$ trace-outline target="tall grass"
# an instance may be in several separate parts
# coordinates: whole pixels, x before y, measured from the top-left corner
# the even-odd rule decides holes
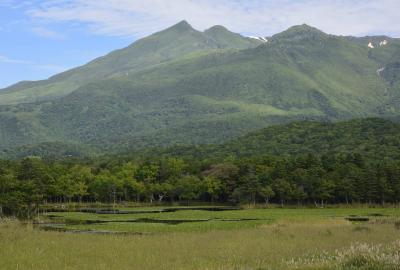
[[[357,269],[374,270],[396,270],[400,269],[400,239],[388,244],[380,244],[356,243],[347,248],[333,251],[333,253],[323,252],[303,258],[292,259],[287,262],[288,266],[297,269],[307,269],[323,268],[335,270]]]
[[[318,261],[313,264],[300,263],[294,264],[292,258],[302,258],[305,262],[313,255],[323,259],[324,254],[332,254],[332,267],[346,267],[347,261],[350,266],[342,269],[380,269],[378,268],[355,268],[351,256],[346,260],[347,249],[358,255],[358,243],[365,243],[372,247],[381,247],[373,250],[379,253],[390,249],[390,243],[400,239],[400,232],[393,223],[356,225],[341,219],[314,220],[285,221],[281,220],[273,224],[260,226],[256,228],[224,231],[217,231],[158,234],[137,236],[99,235],[46,232],[36,230],[29,224],[24,224],[14,221],[0,223],[0,269],[46,270],[83,269],[87,270],[116,269],[222,269],[290,269],[294,268],[325,269],[331,266]],[[356,228],[361,226],[367,228],[362,230]],[[399,268],[387,268],[391,270]]]

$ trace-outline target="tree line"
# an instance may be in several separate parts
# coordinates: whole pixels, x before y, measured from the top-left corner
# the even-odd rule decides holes
[[[201,201],[213,203],[274,203],[283,205],[288,204],[313,204],[319,207],[329,203],[400,203],[400,161],[384,160],[377,162],[368,162],[359,154],[348,154],[344,156],[317,156],[309,154],[304,156],[286,158],[274,156],[265,156],[246,158],[237,158],[231,157],[218,161],[192,159],[186,160],[175,157],[166,157],[138,160],[119,160],[115,158],[99,161],[65,161],[48,162],[39,158],[27,158],[16,161],[0,161],[0,215],[32,217],[43,204],[54,203],[87,202],[119,203],[128,201],[145,202],[174,202]]]

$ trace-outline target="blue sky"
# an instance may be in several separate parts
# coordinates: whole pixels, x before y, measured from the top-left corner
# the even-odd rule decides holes
[[[114,49],[125,47],[137,39],[163,29],[184,19],[200,30],[219,24],[227,27],[231,30],[246,35],[268,36],[281,31],[293,25],[306,23],[331,34],[359,36],[385,34],[394,37],[400,37],[400,22],[399,18],[400,0],[244,0],[95,0],[0,0],[0,88],[7,86],[21,80],[34,80],[43,79],[67,69],[83,64]]]

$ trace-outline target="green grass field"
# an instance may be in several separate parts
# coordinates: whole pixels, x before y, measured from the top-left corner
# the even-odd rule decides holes
[[[339,208],[317,209],[254,209],[219,211],[191,210],[180,210],[173,212],[156,212],[164,207],[151,208],[131,208],[139,213],[121,214],[103,214],[72,212],[61,212],[49,213],[40,217],[40,221],[46,223],[55,223],[68,232],[45,231],[36,225],[14,221],[4,221],[0,223],[0,269],[171,269],[336,269],[383,269],[392,270],[400,269],[400,208]],[[348,217],[366,217],[369,221],[355,222],[347,220]],[[113,234],[109,232],[126,232],[126,234]],[[96,231],[104,234],[95,234]]]
[[[165,208],[159,207],[134,209],[132,214],[104,214],[73,212],[49,213],[41,217],[41,221],[45,223],[49,222],[51,226],[68,230],[90,230],[111,231],[133,233],[155,233],[178,232],[202,232],[216,230],[223,230],[253,228],[262,225],[271,224],[277,221],[284,220],[296,222],[305,220],[310,221],[322,219],[328,221],[332,221],[343,220],[347,217],[355,216],[370,217],[380,217],[383,219],[398,216],[400,217],[400,210],[389,208],[370,209],[366,208],[352,209],[354,208],[330,209],[281,209],[277,208],[267,209],[252,209],[240,210],[212,211],[202,210],[200,206],[197,211],[190,208],[180,207],[178,211],[172,212],[157,212]],[[51,219],[46,219],[46,217],[51,217]]]

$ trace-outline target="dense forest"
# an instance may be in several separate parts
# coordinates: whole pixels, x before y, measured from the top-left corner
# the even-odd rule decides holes
[[[3,214],[22,216],[31,216],[41,204],[50,203],[87,202],[108,202],[112,203],[126,201],[149,202],[172,202],[193,200],[226,203],[249,203],[312,204],[319,206],[329,203],[398,203],[400,199],[400,161],[384,160],[377,163],[371,163],[358,154],[348,154],[340,157],[326,156],[319,157],[311,154],[294,158],[284,158],[271,156],[237,159],[232,158],[216,163],[211,163],[206,160],[184,160],[172,157],[155,160],[129,161],[116,160],[99,162],[59,162],[47,163],[38,158],[27,158],[20,161],[3,161],[0,166],[0,208]]]
[[[301,130],[314,140],[312,145],[304,136],[297,139],[298,149],[282,140],[282,145],[266,146],[265,142],[276,142],[268,128],[220,146],[208,146],[200,147],[168,149],[156,153],[150,150],[148,154],[111,156],[92,159],[81,159],[67,158],[58,160],[29,157],[17,160],[5,160],[0,163],[0,214],[30,217],[36,213],[41,205],[50,203],[89,202],[120,203],[130,201],[153,203],[186,203],[190,201],[200,201],[214,203],[251,203],[278,204],[283,206],[287,204],[304,204],[322,207],[327,204],[349,203],[400,203],[400,170],[398,125],[385,120],[367,119],[334,124],[305,122],[276,127],[280,132],[279,137],[288,140]],[[260,140],[261,133],[268,139]],[[351,135],[350,129],[356,134]],[[343,145],[337,142],[343,140]],[[278,149],[282,149],[281,156]]]
[[[177,157],[205,159],[203,158],[222,159],[228,156],[242,157],[251,157],[263,155],[271,155],[285,157],[289,157],[308,154],[334,156],[347,154],[358,153],[370,161],[378,161],[384,159],[400,160],[400,125],[396,119],[390,120],[378,118],[367,118],[365,119],[356,119],[338,122],[305,121],[293,122],[287,124],[273,125],[218,145],[176,146],[169,148],[153,148],[145,151],[145,155],[151,155],[155,156],[172,154]]]

